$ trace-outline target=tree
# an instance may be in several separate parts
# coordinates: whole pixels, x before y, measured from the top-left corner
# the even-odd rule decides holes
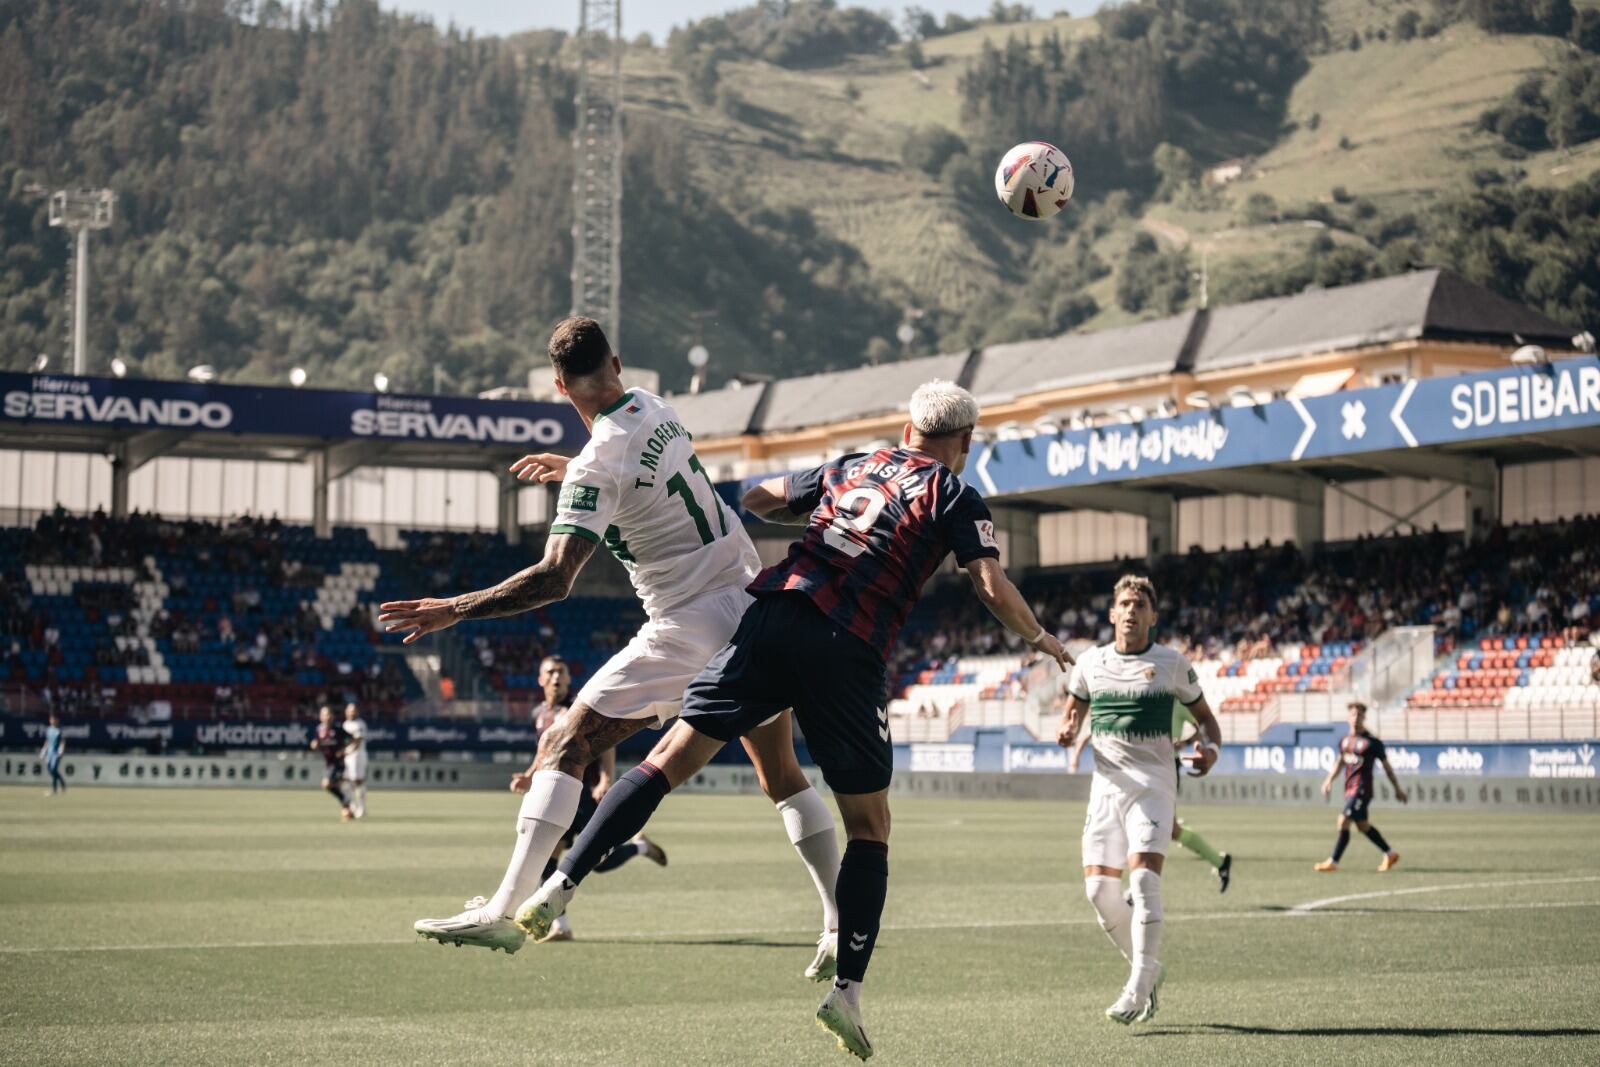
[[[905,55],[908,63],[913,70],[922,70],[929,64],[918,41],[912,39],[905,48]]]
[[[913,41],[930,39],[940,35],[940,29],[936,17],[925,8],[918,6],[910,6],[904,9],[902,20],[905,36]]]
[[[1275,199],[1269,194],[1258,192],[1250,195],[1246,200],[1243,211],[1244,221],[1249,225],[1255,226],[1266,225],[1277,221],[1278,211]]]
[[[1577,11],[1569,35],[1571,40],[1582,50],[1589,53],[1600,53],[1600,8],[1586,7]]]
[[[1125,310],[1136,313],[1149,311],[1161,314],[1171,314],[1184,306],[1190,295],[1191,271],[1187,254],[1184,250],[1164,252],[1149,233],[1140,233],[1135,239],[1124,261],[1116,288],[1118,304]]]
[[[1407,41],[1414,39],[1418,34],[1421,18],[1415,10],[1406,9],[1397,16],[1395,24],[1395,35],[1398,41]]]
[[[1181,147],[1164,142],[1156,147],[1151,160],[1160,182],[1157,192],[1158,198],[1170,201],[1197,182],[1201,173],[1200,167],[1189,153]]]
[[[951,158],[966,151],[967,146],[959,136],[944,127],[936,125],[917,126],[907,131],[902,144],[902,159],[909,169],[932,175],[939,174]]]

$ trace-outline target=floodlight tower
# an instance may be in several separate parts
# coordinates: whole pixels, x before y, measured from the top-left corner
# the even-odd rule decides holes
[[[615,352],[620,350],[620,277],[622,145],[620,114],[622,103],[622,71],[621,0],[581,0],[578,38],[579,60],[576,105],[572,297],[572,314],[588,315],[600,322]]]
[[[108,229],[112,222],[115,194],[109,190],[60,190],[51,195],[49,207],[49,224],[54,227],[65,227],[74,231],[76,239],[76,259],[74,283],[73,374],[83,376],[87,368],[86,333],[88,278],[88,237],[90,230]]]

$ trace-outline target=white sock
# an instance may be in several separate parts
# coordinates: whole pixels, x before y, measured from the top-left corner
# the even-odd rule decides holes
[[[354,790],[354,797],[352,806],[353,814],[360,816],[365,816],[366,785],[363,783],[357,785]]]
[[[1161,876],[1150,869],[1135,869],[1129,876],[1134,899],[1132,932],[1133,954],[1132,984],[1141,996],[1149,995],[1159,971],[1158,955],[1163,924],[1163,912],[1160,888]]]
[[[858,981],[851,981],[835,978],[834,989],[839,995],[855,1008],[859,1009],[862,983]]]
[[[1095,875],[1085,877],[1086,894],[1096,912],[1102,929],[1126,960],[1133,961],[1134,951],[1131,930],[1134,912],[1122,895],[1120,877]]]
[[[776,804],[789,836],[812,878],[823,904],[823,929],[830,932],[838,930],[838,918],[835,890],[841,859],[834,819],[829,808],[814,787],[809,787]]]
[[[534,774],[529,792],[523,799],[517,824],[517,840],[511,860],[501,885],[484,907],[494,914],[510,916],[519,904],[535,891],[546,863],[575,818],[583,787],[579,779],[559,771],[539,771]]]

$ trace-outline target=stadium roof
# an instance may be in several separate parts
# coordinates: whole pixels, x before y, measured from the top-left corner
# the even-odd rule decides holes
[[[753,385],[731,385],[717,390],[694,394],[679,394],[671,397],[671,403],[685,425],[697,436],[708,437],[738,436],[750,431],[753,419],[763,397],[765,382]]]
[[[1001,401],[1043,391],[1187,372],[1221,371],[1309,355],[1422,339],[1512,344],[1537,343],[1567,351],[1575,330],[1444,270],[1426,270],[1368,282],[1180,314],[1130,326],[993,346],[981,350],[779,380],[763,385],[671,398],[691,431],[704,438],[799,430],[904,410],[912,389],[931,377],[959,380],[982,401]]]
[[[1512,341],[1519,336],[1530,343],[1543,342],[1567,346],[1575,331],[1538,312],[1509,301],[1448,271],[1426,270],[1353,285],[1211,309],[1194,356],[1193,371],[1200,372],[1257,364],[1318,351],[1334,351],[1416,339]]]
[[[963,379],[969,353],[956,353],[770,382],[760,429],[766,432],[798,429],[823,423],[833,423],[907,409],[909,398],[918,385],[933,378],[956,380]]]
[[[1200,312],[1190,310],[1179,315],[1125,327],[994,346],[983,351],[968,387],[980,400],[1008,398],[1038,391],[1172,373]]]

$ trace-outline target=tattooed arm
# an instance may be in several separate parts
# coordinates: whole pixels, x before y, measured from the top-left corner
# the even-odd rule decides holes
[[[554,534],[547,538],[545,556],[540,562],[490,588],[445,599],[432,598],[382,603],[378,620],[388,633],[404,632],[404,644],[413,643],[424,635],[442,630],[464,620],[497,618],[521,613],[566,598],[577,575],[594,551],[595,543],[584,537],[568,534]]]

